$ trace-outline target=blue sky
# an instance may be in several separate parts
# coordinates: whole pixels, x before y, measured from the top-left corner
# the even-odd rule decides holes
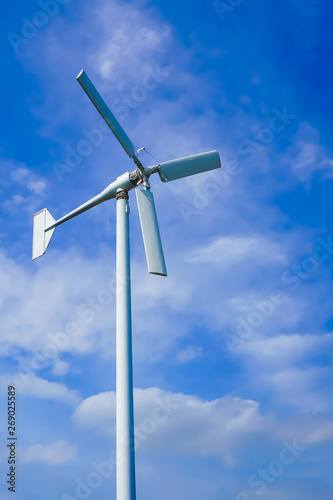
[[[114,451],[115,447],[115,201],[107,202],[57,228],[45,257],[31,262],[32,215],[46,206],[56,220],[96,194],[122,173],[134,167],[111,133],[106,133],[100,117],[76,81],[76,76],[83,67],[138,148],[145,146],[160,162],[217,148],[223,161],[221,170],[163,185],[157,176],[152,181],[169,278],[148,275],[135,198],[130,195],[137,488],[137,499],[250,500],[301,500],[332,499],[331,451],[333,432],[332,381],[332,262],[333,258],[332,195],[333,176],[331,72],[333,10],[328,0],[284,0],[278,3],[243,0],[181,2],[53,0],[42,2],[16,0],[4,6],[1,18],[1,110],[0,251],[1,365],[0,371],[1,425],[1,500],[11,498],[5,483],[8,466],[6,410],[7,385],[16,386],[18,435],[17,500],[115,499]],[[155,162],[143,152],[142,161],[147,167]]]

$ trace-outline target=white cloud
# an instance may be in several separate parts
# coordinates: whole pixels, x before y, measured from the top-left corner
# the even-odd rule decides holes
[[[305,335],[295,334],[283,335],[267,338],[256,338],[245,341],[238,346],[237,351],[245,356],[251,356],[256,359],[256,362],[266,363],[272,366],[280,366],[293,363],[297,360],[304,359],[307,355],[321,352],[330,351],[333,343],[333,334],[317,335],[303,334]]]
[[[40,197],[44,197],[44,192],[47,186],[46,182],[38,175],[30,169],[23,163],[11,160],[0,158],[0,166],[6,173],[15,187],[15,193],[2,202],[2,206],[9,212],[14,212],[23,209],[31,214],[33,213],[40,202]]]
[[[284,162],[290,165],[291,170],[297,178],[304,182],[311,180],[314,174],[321,171],[322,177],[332,177],[333,173],[333,159],[328,157],[329,153],[320,143],[320,137],[318,131],[308,123],[302,121],[294,138],[292,146],[287,149]]]
[[[178,352],[176,358],[179,363],[186,363],[190,361],[194,360],[201,356],[203,352],[203,348],[198,346],[193,345],[189,345],[183,350]]]
[[[46,188],[47,187],[45,181],[37,180],[35,181],[30,181],[27,186],[30,191],[39,196],[43,196]]]
[[[14,195],[12,198],[8,199],[2,203],[2,206],[9,212],[11,212],[17,208],[20,207],[26,203],[26,198],[25,198],[21,195]]]
[[[81,22],[76,28],[74,37],[72,22],[58,16],[44,32],[39,32],[39,44],[34,45],[34,39],[27,49],[23,63],[33,67],[47,87],[43,104],[35,106],[32,111],[41,121],[40,133],[55,140],[63,141],[63,137],[59,134],[58,124],[73,122],[73,116],[81,118],[93,109],[86,100],[87,106],[80,110],[77,105],[82,95],[77,86],[69,84],[83,66],[105,99],[109,103],[123,95],[129,95],[137,85],[141,85],[147,76],[147,67],[154,68],[158,65],[165,67],[169,65],[169,48],[172,43],[170,26],[159,15],[157,9],[149,9],[143,4],[132,3],[130,7],[115,0],[108,1],[98,0],[92,4],[86,3],[81,6],[80,13]],[[86,25],[89,25],[90,40],[83,50],[82,41],[86,36]],[[53,74],[58,75],[56,88],[50,89]],[[40,72],[40,65],[35,63],[37,57],[43,61],[44,71]],[[64,97],[66,105],[54,107],[54,102],[64,102]],[[52,111],[52,121],[44,119]],[[133,108],[137,106],[135,102]]]
[[[283,425],[271,415],[266,416],[261,413],[258,402],[228,395],[214,400],[204,400],[195,396],[178,393],[167,392],[157,388],[134,389],[135,433],[138,451],[151,454],[168,453],[201,457],[215,456],[223,460],[229,468],[235,466],[239,461],[239,456],[250,455],[252,446],[263,446],[260,443],[270,440],[279,444],[284,439],[295,440],[308,445],[332,439],[333,435],[332,422],[322,420],[313,414],[305,418],[301,417],[297,420],[284,420]],[[78,406],[73,415],[73,423],[80,429],[94,429],[101,434],[115,436],[115,392],[106,392],[89,397]]]
[[[109,29],[110,36],[106,39],[104,43],[98,59],[99,71],[104,78],[119,85],[121,80],[125,80],[134,76],[140,79],[144,74],[144,68],[151,63],[152,60],[156,59],[170,41],[170,35],[169,28],[161,23],[151,24],[151,22],[143,12],[134,8],[130,10],[126,9],[126,16],[122,6],[118,4],[112,4],[112,17],[106,14],[107,20],[114,19],[118,25],[113,29]],[[133,24],[138,28],[133,30]]]
[[[56,382],[49,382],[48,380],[37,377],[30,373],[21,373],[10,376],[8,375],[0,375],[0,387],[6,387],[13,384],[21,395],[30,396],[39,399],[48,399],[63,402],[72,405],[80,404],[81,398],[77,390],[70,390],[63,384]]]
[[[27,183],[26,182],[26,178],[30,175],[30,171],[25,165],[21,164],[21,166],[19,166],[13,170],[11,172],[11,179],[15,182],[19,184]]]
[[[69,363],[62,360],[58,358],[55,358],[53,363],[52,372],[55,375],[61,377],[65,376],[68,372],[70,365]]]
[[[103,258],[91,261],[78,255],[75,251],[69,249],[65,256],[54,254],[50,248],[48,256],[45,260],[36,262],[34,271],[25,265],[18,263],[4,255],[0,253],[0,277],[3,284],[0,291],[1,306],[0,306],[3,328],[1,350],[5,352],[13,346],[19,347],[31,352],[34,356],[38,354],[51,362],[63,350],[78,350],[82,352],[91,349],[91,340],[88,339],[94,329],[98,329],[106,318],[106,307],[102,308],[102,312],[96,312],[92,322],[93,326],[78,315],[77,308],[81,303],[85,304],[87,299],[106,287],[112,276],[106,277]],[[64,333],[68,325],[73,322],[81,323],[81,330],[78,326],[79,336],[67,336],[66,346],[57,348],[57,341],[52,339],[60,332]],[[51,343],[56,355],[47,348]],[[91,318],[94,311],[91,305]],[[15,314],[18,309],[21,314]]]
[[[189,262],[211,262],[221,264],[225,266],[236,263],[245,259],[259,259],[268,262],[274,261],[284,263],[286,262],[286,256],[282,253],[282,249],[277,243],[271,242],[261,236],[251,237],[238,237],[230,236],[228,237],[220,237],[211,243],[198,249],[194,250],[188,258]]]
[[[35,47],[30,57],[26,54],[24,62],[38,74],[40,82],[44,82],[45,90],[43,104],[32,110],[41,122],[40,134],[67,146],[69,141],[58,133],[64,123],[70,123],[74,131],[79,119],[87,127],[86,117],[96,116],[88,101],[79,100],[82,96],[72,83],[74,76],[71,69],[84,67],[103,97],[110,106],[117,100],[123,104],[133,117],[138,109],[141,113],[135,121],[126,118],[125,129],[138,146],[148,145],[153,136],[154,153],[160,159],[171,159],[181,155],[199,153],[204,144],[208,151],[220,137],[216,124],[217,116],[213,107],[204,105],[214,84],[210,74],[193,74],[189,49],[184,49],[173,34],[173,29],[159,14],[157,9],[151,9],[144,5],[131,4],[131,8],[119,2],[102,0],[82,6],[82,30],[78,27],[74,38],[72,24],[57,17],[46,33],[40,33],[43,43]],[[169,75],[162,78],[156,88],[148,92],[149,98],[127,105],[123,99],[130,96],[137,86],[142,86],[148,80],[153,87],[154,80],[148,74],[159,66]],[[84,51],[83,60],[81,39],[86,37],[83,26],[89,24],[90,40]],[[193,120],[189,109],[193,106],[200,106],[204,111]],[[161,88],[175,95],[172,100],[161,98]],[[219,101],[221,105],[226,101],[219,88]],[[94,162],[99,163],[97,147],[94,151]],[[36,64],[37,59],[42,59],[44,71],[40,71],[40,64]],[[86,106],[78,109],[78,102],[86,102]],[[64,106],[53,106],[58,101],[65,102]],[[157,121],[159,125],[159,133],[155,134]],[[52,121],[44,119],[52,113]],[[105,152],[102,146],[100,150],[106,159]],[[52,88],[52,81],[58,84]],[[82,61],[77,68],[78,60]],[[116,146],[113,151],[119,152]]]
[[[238,344],[235,349],[235,355],[240,356],[248,371],[248,379],[250,384],[263,388],[274,395],[274,400],[278,405],[287,406],[300,413],[305,412],[329,412],[332,408],[331,399],[328,394],[329,381],[332,375],[332,369],[328,366],[316,365],[316,357],[321,357],[332,351],[333,334],[316,335],[304,334],[280,335],[266,338],[257,333]]]
[[[0,253],[0,279],[3,284],[0,290],[0,312],[2,319],[2,340],[0,350],[3,354],[9,352],[20,364],[25,371],[30,368],[33,373],[46,366],[51,366],[55,375],[63,376],[69,367],[61,359],[63,352],[76,352],[85,353],[96,352],[103,356],[113,356],[115,352],[115,273],[105,273],[105,262],[115,262],[114,255],[107,250],[103,251],[92,260],[83,257],[75,248],[71,248],[62,255],[49,248],[47,256],[28,267]],[[132,282],[133,304],[133,340],[138,359],[157,361],[173,348],[179,338],[185,338],[191,326],[186,322],[186,305],[192,302],[192,287],[173,276],[166,280],[147,274],[145,263],[134,261],[132,266],[133,276]],[[76,334],[70,334],[74,324]],[[176,320],[174,315],[183,315]],[[113,330],[110,338],[110,325]]]
[[[133,296],[133,341],[136,354],[141,360],[155,362],[160,360],[177,345],[178,340],[186,337],[191,327],[186,312],[193,299],[193,291],[190,283],[185,283],[173,272],[167,279],[149,275],[146,269],[146,262],[136,262],[133,271],[134,277],[132,290]]]
[[[36,195],[41,196],[46,188],[46,182],[37,174],[33,170],[28,168],[25,164],[21,163],[15,163],[13,160],[3,159],[1,161],[3,167],[10,173],[10,177],[12,181],[16,184],[20,186],[27,187],[27,189]]]
[[[138,448],[142,451],[155,453],[162,449],[164,453],[169,452],[202,456],[215,455],[226,458],[230,462],[230,451],[247,433],[267,428],[268,422],[260,413],[258,403],[250,400],[227,396],[213,401],[205,401],[195,396],[166,392],[156,388],[134,389],[135,423]],[[73,415],[73,421],[78,428],[95,428],[101,434],[115,435],[115,392],[104,392],[86,399],[78,406]]]
[[[116,396],[115,392],[103,392],[89,397],[80,403],[73,414],[73,421],[77,427],[81,429],[88,428],[97,428],[99,432],[115,435],[115,424]]]
[[[322,422],[320,426],[312,431],[310,431],[304,440],[305,445],[306,444],[312,444],[324,442],[333,439],[333,422]]]
[[[68,462],[74,459],[77,453],[76,445],[69,445],[65,440],[60,440],[48,445],[37,444],[30,447],[26,449],[20,449],[19,451],[21,463],[40,463],[48,466],[52,466]]]
[[[276,373],[270,374],[266,374],[267,382],[275,392],[276,400],[282,403],[294,408],[299,412],[327,412],[332,410],[332,402],[327,393],[327,389],[332,376],[332,370],[327,367],[318,367],[314,366],[306,369],[293,368],[282,370]]]

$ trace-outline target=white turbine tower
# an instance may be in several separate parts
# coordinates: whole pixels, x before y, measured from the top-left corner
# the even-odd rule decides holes
[[[213,151],[167,162],[146,169],[138,159],[137,152],[133,144],[84,71],[82,70],[76,78],[130,158],[132,158],[137,168],[133,171],[124,173],[109,185],[99,194],[56,222],[46,208],[34,215],[33,238],[33,260],[45,253],[55,229],[59,225],[95,206],[107,200],[117,198],[116,253],[116,410],[117,500],[136,500],[135,487],[134,426],[133,401],[132,350],[130,271],[129,233],[129,200],[128,192],[141,185],[145,189],[135,189],[149,273],[167,276],[157,219],[153,195],[150,189],[149,178],[156,171],[163,182],[167,182],[221,167],[220,157],[217,151]]]

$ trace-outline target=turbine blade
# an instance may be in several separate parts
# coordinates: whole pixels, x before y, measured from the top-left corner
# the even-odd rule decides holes
[[[218,151],[212,151],[183,158],[162,163],[159,166],[158,171],[163,182],[167,182],[200,173],[219,168],[222,166]]]
[[[98,111],[107,124],[130,158],[136,159],[136,151],[135,147],[105,102],[83,69],[77,77],[79,83]]]
[[[167,276],[167,273],[164,258],[156,212],[153,195],[150,190],[146,190],[136,189],[136,195],[139,212],[140,220],[145,249],[148,268],[149,273],[158,275]]]

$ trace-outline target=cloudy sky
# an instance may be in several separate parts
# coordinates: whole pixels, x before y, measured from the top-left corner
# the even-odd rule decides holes
[[[0,367],[0,500],[13,498],[8,490],[7,386],[15,386],[17,394],[16,500],[115,499],[115,200],[107,202],[57,228],[46,255],[32,263],[32,215],[46,206],[56,220],[101,191],[118,176],[134,167],[74,78],[84,68],[138,149],[143,147],[160,162],[217,148],[222,158],[222,169],[163,185],[157,176],[152,181],[168,272],[168,278],[148,275],[134,192],[130,195],[137,490],[137,499],[248,500],[328,500],[332,498],[331,452],[333,435],[332,375],[332,270],[333,252],[332,199],[333,174],[331,74],[333,8],[328,0],[283,0],[275,3],[256,0],[195,1],[103,0],[14,0],[3,5],[1,18],[0,265],[1,362]],[[146,167],[155,164],[153,158],[143,151],[139,156]]]

